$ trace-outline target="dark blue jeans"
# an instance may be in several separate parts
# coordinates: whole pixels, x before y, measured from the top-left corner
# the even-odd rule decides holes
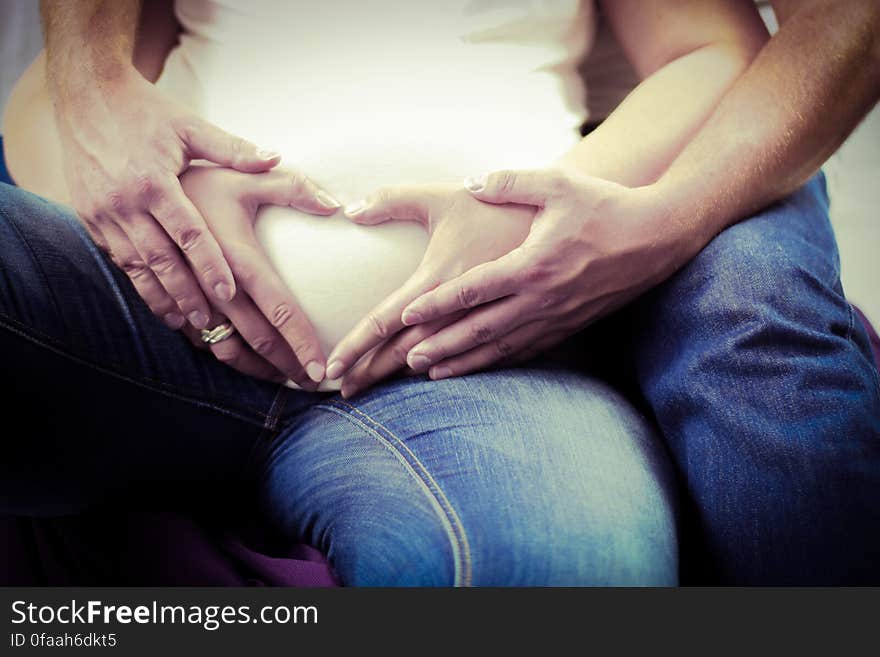
[[[422,376],[387,382],[352,400],[259,382],[226,367],[154,318],[124,275],[100,253],[70,211],[8,185],[0,185],[0,350],[3,360],[4,433],[0,445],[0,513],[61,514],[108,502],[127,506],[142,501],[154,507],[193,505],[220,513],[256,513],[279,535],[321,548],[344,585],[499,585],[676,584],[678,567],[674,488],[667,454],[652,426],[607,384],[560,364],[537,359],[526,366],[433,383]]]
[[[628,348],[617,352],[630,358],[633,376],[653,412],[694,506],[682,557],[685,568],[700,565],[703,577],[738,583],[880,583],[880,386],[867,335],[841,289],[839,256],[830,223],[824,177],[820,174],[789,198],[722,232],[686,267],[637,302],[619,318],[629,332]]]

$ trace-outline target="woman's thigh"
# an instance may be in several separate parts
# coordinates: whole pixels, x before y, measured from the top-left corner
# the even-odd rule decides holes
[[[262,502],[274,526],[325,551],[345,585],[519,585],[674,584],[677,576],[677,550],[672,491],[665,454],[651,428],[619,395],[600,382],[563,370],[537,364],[528,368],[487,373],[435,382],[417,378],[391,382],[349,402],[333,397],[293,417],[269,447],[262,471]]]
[[[99,252],[70,211],[17,188],[0,184],[0,349],[3,353],[2,386],[6,425],[0,445],[0,512],[39,514],[70,512],[140,486],[160,494],[186,482],[222,482],[237,474],[258,437],[278,420],[272,408],[278,388],[247,379],[191,346],[183,336],[168,329],[152,315],[123,274]]]

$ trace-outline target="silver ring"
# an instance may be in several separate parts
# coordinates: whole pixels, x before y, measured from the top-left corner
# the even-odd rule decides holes
[[[224,322],[211,329],[200,329],[201,340],[206,344],[213,345],[231,337],[237,330],[228,322]]]

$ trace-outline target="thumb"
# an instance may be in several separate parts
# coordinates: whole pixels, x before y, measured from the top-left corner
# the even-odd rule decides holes
[[[367,198],[345,205],[344,214],[353,222],[364,225],[376,225],[393,219],[415,221],[427,225],[430,218],[431,201],[435,192],[427,187],[414,186],[404,187],[383,187]]]
[[[271,169],[281,161],[280,153],[259,149],[253,144],[239,137],[233,135],[205,121],[199,121],[181,135],[190,157],[194,159],[202,159],[246,173],[256,173]]]
[[[542,207],[558,187],[562,175],[548,168],[538,170],[504,170],[465,179],[464,186],[472,195],[482,201],[498,204],[511,203],[523,204]]]

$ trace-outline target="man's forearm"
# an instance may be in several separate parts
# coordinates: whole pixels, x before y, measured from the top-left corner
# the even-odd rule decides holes
[[[770,40],[743,76],[732,86],[709,119],[664,174],[656,186],[676,223],[684,225],[698,250],[720,231],[790,192],[807,180],[848,136],[880,96],[880,4],[872,0],[800,2],[784,20],[777,34]]]
[[[130,71],[140,8],[140,0],[81,0],[77,2],[62,0],[41,0],[40,7],[45,36],[47,59],[47,75],[50,94],[56,103],[62,102],[84,88],[83,81],[89,81],[87,88],[93,88],[105,81],[112,80]]]

